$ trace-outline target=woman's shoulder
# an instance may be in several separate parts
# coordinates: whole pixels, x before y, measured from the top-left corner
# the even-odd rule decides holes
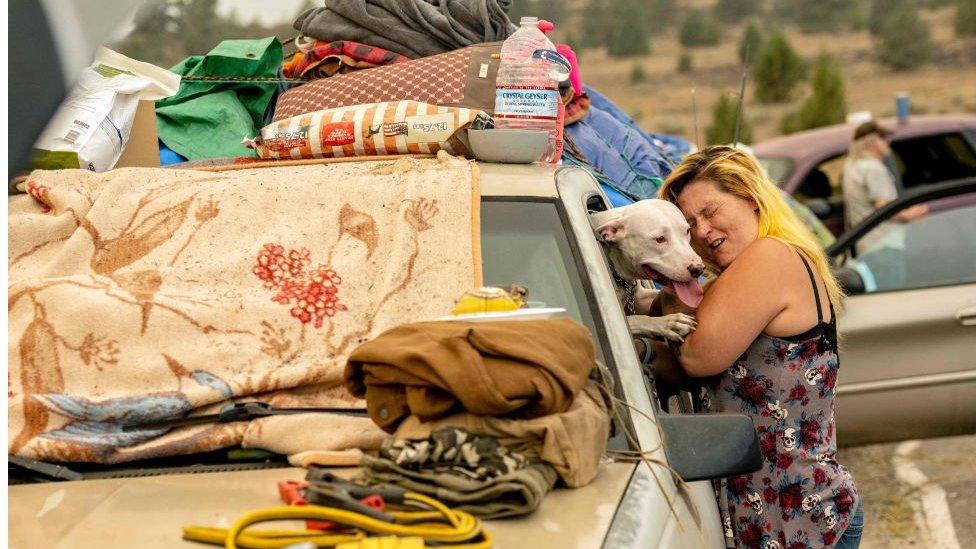
[[[798,272],[793,268],[797,252],[789,245],[773,237],[762,237],[751,243],[721,275],[727,280],[734,281],[737,286],[742,284],[759,289],[768,290],[771,284],[781,287],[785,285],[790,285],[791,281]]]
[[[773,286],[780,287],[792,276],[792,270],[785,267],[789,264],[791,254],[795,254],[790,246],[774,238],[762,237],[749,244],[720,276],[723,286],[736,288],[742,292],[769,294],[768,289]]]
[[[782,262],[787,260],[796,253],[792,247],[779,239],[772,237],[761,237],[752,242],[740,255],[736,260],[736,262],[742,261],[751,266],[761,266],[773,268],[777,268],[782,266]]]

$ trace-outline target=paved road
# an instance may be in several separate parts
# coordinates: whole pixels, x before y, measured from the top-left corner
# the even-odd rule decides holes
[[[852,471],[865,505],[866,523],[861,549],[897,549],[908,548],[957,549],[976,548],[976,435],[845,448],[839,451],[839,461]]]

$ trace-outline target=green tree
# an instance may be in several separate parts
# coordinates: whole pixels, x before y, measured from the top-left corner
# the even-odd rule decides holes
[[[289,23],[286,28],[266,27],[257,23],[243,26],[232,18],[221,16],[215,12],[216,0],[160,0],[156,2],[148,2],[137,12],[134,28],[127,37],[111,47],[130,57],[165,67],[173,66],[189,55],[204,55],[225,39],[251,39],[283,34],[293,36],[295,32]]]
[[[736,112],[738,107],[737,102],[732,99],[728,93],[724,92],[720,95],[713,108],[712,123],[706,130],[706,141],[708,145],[728,144],[732,142],[735,131]],[[739,131],[738,142],[748,144],[752,142],[752,128],[744,116],[739,120]]]
[[[773,14],[782,22],[795,24],[804,33],[830,32],[850,27],[852,23],[856,18],[858,3],[850,0],[774,0]]]
[[[589,0],[583,8],[581,12],[581,26],[582,36],[580,46],[581,49],[592,48],[599,48],[606,45],[607,37],[611,34],[613,23],[611,16],[611,10],[606,0]]]
[[[614,10],[608,44],[607,43],[608,54],[612,57],[621,57],[635,55],[644,55],[650,53],[650,38],[647,26],[644,22],[641,0],[627,0]]]
[[[652,35],[662,32],[673,25],[677,19],[679,11],[676,0],[648,0],[640,4],[645,17],[645,22]]]
[[[955,30],[956,36],[972,36],[976,35],[976,0],[956,0],[956,9]]]
[[[684,74],[692,72],[693,68],[693,61],[690,52],[684,51],[679,57],[676,69],[678,73]]]
[[[897,9],[896,8],[911,0],[872,0],[870,6],[867,25],[869,30],[872,35],[877,36],[881,33],[882,26],[886,18]]]
[[[635,84],[644,82],[647,78],[647,74],[643,67],[639,62],[635,62],[631,69],[630,78],[630,83]]]
[[[508,12],[509,18],[517,25],[522,16],[533,16],[542,19],[548,20],[558,25],[565,22],[568,16],[568,12],[565,3],[560,0],[513,0],[512,5]],[[321,7],[321,1],[316,5]]]
[[[714,7],[715,14],[720,20],[730,23],[736,23],[747,17],[760,13],[762,6],[761,2],[754,0],[718,0]]]
[[[812,95],[802,103],[798,110],[786,116],[781,122],[780,129],[782,133],[786,134],[808,129],[844,122],[846,115],[846,102],[843,78],[833,58],[829,54],[823,53],[818,58],[812,79]]]
[[[877,54],[880,61],[895,70],[909,70],[915,68],[924,63],[930,58],[932,49],[931,34],[928,24],[916,15],[913,5],[905,3],[895,9],[883,22],[877,46]]]
[[[692,9],[688,13],[682,24],[679,35],[680,42],[683,46],[690,47],[712,45],[717,44],[721,38],[721,30],[717,23],[701,11]]]
[[[747,51],[750,59],[755,59],[758,51],[762,44],[762,36],[757,21],[752,21],[745,29],[739,43],[738,50],[738,56],[741,63],[745,64],[746,60]]]
[[[757,99],[764,103],[772,103],[786,100],[797,84],[805,77],[805,66],[803,60],[793,49],[786,38],[781,32],[777,31],[762,45],[756,55],[752,70],[752,74],[755,85]]]

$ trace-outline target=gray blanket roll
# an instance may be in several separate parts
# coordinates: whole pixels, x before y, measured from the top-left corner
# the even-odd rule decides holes
[[[506,14],[513,0],[327,0],[326,7],[310,9],[301,14],[293,26],[304,35],[323,41],[350,40],[381,48],[413,58],[430,56],[474,44],[504,40],[517,29]]]

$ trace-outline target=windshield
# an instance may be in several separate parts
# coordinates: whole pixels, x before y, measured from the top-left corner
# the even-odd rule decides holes
[[[481,205],[482,233],[482,259],[485,286],[502,286],[519,284],[529,289],[528,298],[530,306],[566,308],[566,315],[585,325],[592,333],[597,334],[593,313],[586,296],[578,267],[554,201],[523,201],[486,199]],[[594,337],[597,348],[597,356],[602,360],[604,355],[599,339]]]

